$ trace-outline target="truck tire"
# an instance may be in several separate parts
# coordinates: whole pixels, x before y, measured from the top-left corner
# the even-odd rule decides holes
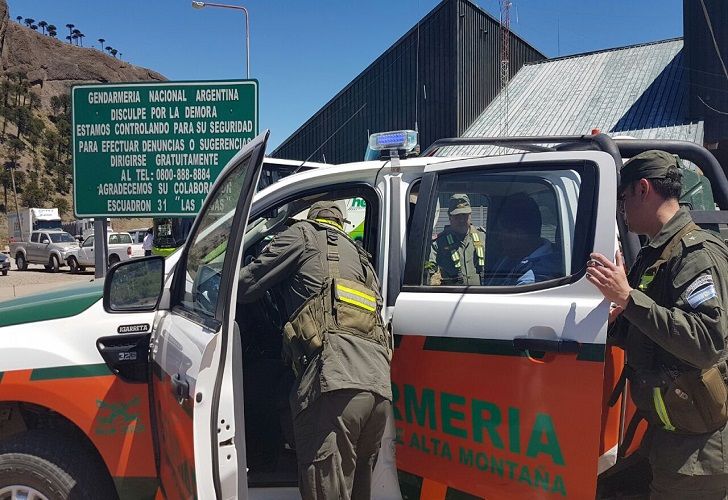
[[[60,437],[54,432],[39,430],[31,430],[11,437],[0,444],[0,499],[13,492],[24,493],[30,498],[44,498],[50,500],[62,500],[75,499],[86,500],[118,498],[110,477],[96,457],[92,456],[82,447],[67,437]]]
[[[18,270],[23,271],[27,270],[28,266],[27,260],[26,260],[24,255],[22,253],[18,253],[15,257],[16,262],[16,266]]]
[[[72,256],[68,258],[67,263],[70,269],[70,273],[72,274],[76,274],[80,271],[80,267],[77,260],[74,256]]]
[[[2,273],[3,276],[7,276],[8,274],[8,270],[6,269],[7,270],[3,270]]]
[[[57,273],[60,269],[60,262],[58,256],[54,255],[51,255],[49,261],[49,268],[50,272],[55,273]]]
[[[112,266],[117,263],[120,262],[120,259],[118,255],[114,254],[112,254],[109,258],[108,263],[109,267]]]

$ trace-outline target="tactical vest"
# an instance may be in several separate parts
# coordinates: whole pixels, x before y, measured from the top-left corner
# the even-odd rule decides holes
[[[460,282],[464,282],[464,278],[462,272],[462,265],[460,253],[461,242],[455,240],[452,234],[448,232],[445,236],[446,244],[444,248],[444,252],[449,252],[458,276],[453,278],[443,276],[443,284],[449,284],[450,281]],[[471,225],[469,232],[476,253],[474,262],[476,269],[476,273],[482,277],[485,267],[485,242],[480,236],[477,229]]]
[[[728,393],[725,382],[726,370],[725,357],[716,365],[708,369],[697,369],[675,359],[677,363],[672,366],[663,366],[655,350],[658,346],[645,336],[639,348],[648,354],[652,351],[653,367],[649,370],[636,370],[626,365],[610,401],[610,405],[614,405],[619,395],[623,391],[625,379],[629,379],[634,388],[635,398],[639,411],[631,423],[625,437],[625,442],[630,441],[641,418],[645,418],[652,424],[669,431],[690,434],[701,434],[715,431],[723,427],[728,421]],[[667,243],[658,259],[639,276],[639,284],[632,284],[658,302],[664,292],[651,286],[655,277],[668,261],[675,250],[679,247],[682,237],[699,227],[691,221]]]
[[[334,222],[318,218],[316,221],[306,220],[298,222],[312,225],[317,233],[325,231],[327,253],[326,260],[328,275],[323,281],[321,288],[303,303],[284,326],[283,355],[285,360],[290,361],[296,374],[302,373],[309,361],[321,351],[328,340],[329,335],[351,335],[379,345],[386,349],[390,360],[392,353],[391,334],[383,322],[381,313],[383,303],[379,289],[380,285],[367,253],[352,241]],[[356,248],[365,278],[364,284],[354,280],[341,278],[339,268],[339,247],[342,240]]]

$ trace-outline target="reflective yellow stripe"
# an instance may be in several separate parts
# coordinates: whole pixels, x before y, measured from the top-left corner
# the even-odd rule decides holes
[[[482,247],[476,247],[476,252],[479,258],[484,258],[484,251]]]
[[[372,302],[376,302],[376,298],[375,297],[356,290],[346,287],[342,285],[336,285],[338,289],[363,298]]]
[[[339,300],[340,300],[362,308],[371,312],[375,311],[375,308],[363,303],[347,297],[341,296],[340,295]]]
[[[448,244],[453,244],[454,241],[452,235],[448,234],[446,239],[447,239]]]
[[[474,242],[480,242],[479,237],[477,232],[472,232],[471,235]]]
[[[339,224],[334,221],[326,219],[318,219],[318,218],[314,221],[321,223],[333,226],[343,231],[343,226]]]
[[[653,390],[653,400],[656,411],[666,430],[670,431],[674,431],[675,429],[670,420],[668,416],[667,412],[661,392],[660,388],[655,387]]]

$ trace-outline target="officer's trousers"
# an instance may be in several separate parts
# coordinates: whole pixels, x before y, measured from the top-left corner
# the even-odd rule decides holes
[[[303,499],[345,499],[362,500],[370,498],[372,473],[385,425],[387,412],[390,402],[384,398],[371,392],[358,390],[338,390],[323,394],[311,405],[294,418],[294,428],[299,474],[299,488]]]
[[[687,475],[671,472],[653,471],[653,478],[650,487],[650,500],[728,500],[728,474],[710,475]]]

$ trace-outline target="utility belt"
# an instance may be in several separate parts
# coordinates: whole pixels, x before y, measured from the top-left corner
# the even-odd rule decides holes
[[[688,434],[703,434],[713,432],[722,428],[728,423],[728,391],[726,387],[727,368],[725,361],[708,369],[692,369],[682,370],[662,368],[654,371],[638,371],[626,366],[610,400],[610,406],[614,405],[619,396],[623,391],[626,380],[630,380],[631,386],[636,396],[635,400],[641,417],[646,418],[649,423],[672,432]]]
[[[304,302],[284,326],[283,355],[285,360],[290,361],[297,376],[303,372],[310,361],[321,352],[328,340],[329,336],[341,334],[350,335],[372,342],[385,348],[389,359],[392,354],[390,330],[384,326],[381,314],[382,301],[378,291],[378,284],[373,269],[357,247],[367,280],[366,284],[340,277],[338,269],[338,238],[345,237],[327,228],[327,260],[330,276],[325,279],[320,290]]]

